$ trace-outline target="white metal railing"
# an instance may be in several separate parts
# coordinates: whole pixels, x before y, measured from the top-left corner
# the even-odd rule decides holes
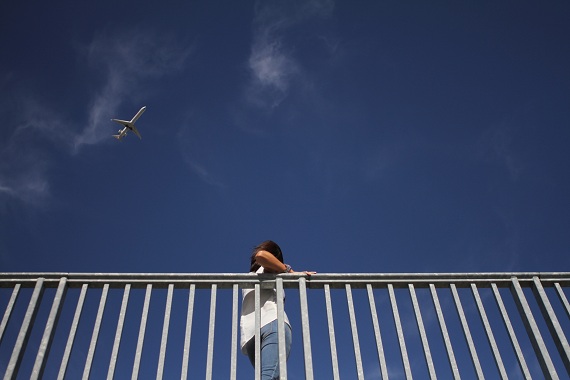
[[[260,288],[275,288],[278,296],[279,350],[284,353],[283,294],[287,290],[287,313],[295,330],[302,334],[302,351],[297,344],[289,361],[280,355],[282,377],[350,379],[427,378],[568,378],[570,374],[570,349],[566,335],[570,329],[570,305],[565,293],[570,285],[570,273],[368,274],[317,274],[310,277],[297,274],[267,275],[237,274],[164,274],[0,273],[0,372],[5,379],[74,378],[182,378],[261,378],[238,351],[240,288],[255,288],[256,325],[259,329]],[[255,361],[259,369],[260,358],[258,354]]]

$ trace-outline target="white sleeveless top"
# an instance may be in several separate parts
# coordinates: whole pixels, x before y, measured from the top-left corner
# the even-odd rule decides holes
[[[242,289],[242,305],[240,322],[241,338],[241,350],[245,355],[244,347],[246,343],[254,337],[255,333],[255,292],[253,288],[248,289]],[[277,295],[276,289],[260,289],[261,321],[260,327],[262,327],[277,319],[277,305],[276,301]],[[284,317],[285,322],[290,326],[290,323],[285,312]],[[264,273],[264,268],[260,267],[256,273]]]

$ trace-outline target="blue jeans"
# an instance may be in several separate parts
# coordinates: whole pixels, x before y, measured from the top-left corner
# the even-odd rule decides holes
[[[275,320],[262,327],[260,332],[261,338],[261,376],[262,380],[279,380],[279,362],[278,341],[277,320]],[[251,363],[255,367],[255,337],[246,343],[245,348]],[[286,322],[285,325],[286,356],[288,359],[292,341],[292,335],[291,328]]]

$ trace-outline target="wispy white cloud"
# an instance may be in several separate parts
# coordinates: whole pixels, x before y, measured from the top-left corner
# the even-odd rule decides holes
[[[42,146],[41,142],[47,140],[53,143],[59,144],[69,139],[62,121],[48,109],[29,97],[17,95],[16,107],[12,104],[0,103],[0,117],[5,121],[7,135],[0,143],[0,209],[4,209],[6,205],[15,200],[38,206],[48,197],[50,188],[47,176],[51,161],[47,152]]]
[[[188,156],[185,156],[184,159],[193,172],[199,176],[204,182],[217,188],[223,188],[224,184],[220,180],[216,178],[214,174],[204,166],[194,159]]]
[[[290,83],[298,72],[299,69],[294,59],[283,50],[282,43],[279,39],[271,36],[258,37],[253,47],[251,55],[249,59],[249,64],[252,74],[252,81],[249,86],[247,92],[248,100],[253,104],[260,107],[268,107],[272,108],[278,106],[283,100],[287,96]]]
[[[292,53],[293,48],[286,45],[284,38],[284,32],[292,26],[302,21],[316,17],[328,17],[334,8],[334,2],[330,0],[309,0],[299,3],[288,2],[275,0],[257,2],[255,9],[253,41],[248,63],[251,75],[251,80],[246,89],[246,98],[252,105],[262,108],[275,108],[288,96],[291,85],[302,75],[302,67]]]
[[[34,169],[24,174],[18,175],[13,178],[2,178],[2,180],[6,182],[0,184],[0,193],[14,199],[18,199],[30,204],[40,204],[44,198],[48,195],[49,189],[49,185],[42,170]]]
[[[32,134],[26,132],[26,127],[22,126],[14,133],[4,145],[0,146],[0,210],[3,210],[8,203],[15,200],[21,201],[27,204],[41,205],[49,194],[49,183],[47,179],[47,173],[49,165],[49,160],[43,150],[38,149],[33,140],[34,138]]]

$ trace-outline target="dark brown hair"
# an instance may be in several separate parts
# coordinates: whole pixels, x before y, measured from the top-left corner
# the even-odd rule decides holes
[[[250,272],[256,272],[260,267],[260,265],[256,263],[255,257],[258,252],[263,250],[269,252],[275,256],[280,262],[284,263],[283,259],[283,255],[281,249],[278,244],[270,240],[268,240],[263,242],[258,245],[253,249],[250,261]]]

